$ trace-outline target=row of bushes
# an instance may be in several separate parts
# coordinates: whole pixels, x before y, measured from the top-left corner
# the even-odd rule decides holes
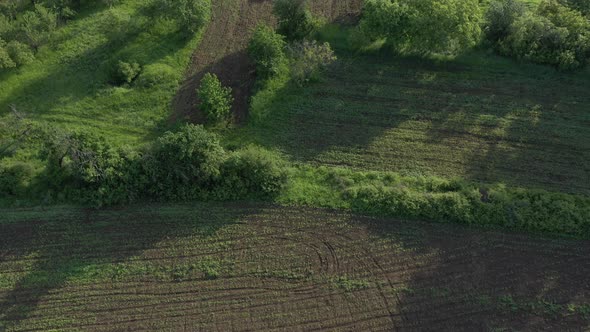
[[[574,69],[585,66],[590,58],[590,20],[579,12],[564,5],[555,0],[546,0],[539,5],[536,11],[531,11],[523,4],[515,0],[505,0],[498,2],[492,3],[487,14],[487,24],[486,33],[488,39],[500,53],[522,59],[544,64],[549,64],[565,70]]]
[[[342,169],[321,168],[300,170],[291,176],[290,186],[300,192],[286,193],[281,199],[289,203],[316,205],[338,208],[349,208],[356,212],[408,219],[458,223],[488,227],[497,227],[543,233],[551,233],[590,238],[590,198],[586,196],[547,192],[542,190],[510,188],[502,185],[488,186],[457,180],[448,180],[432,177],[405,177],[394,173],[374,172],[361,172]],[[313,187],[304,185],[305,181],[313,183]],[[325,198],[333,197],[330,201]]]
[[[502,54],[534,62],[553,65],[566,70],[578,68],[586,65],[590,56],[590,20],[582,14],[588,11],[588,1],[572,0],[543,0],[534,12],[530,8],[519,0],[500,0],[491,2],[484,16],[483,7],[478,0],[366,0],[362,18],[354,39],[358,47],[380,40],[399,52],[424,54],[429,53],[457,54],[479,43],[482,35],[482,26],[487,40]]]
[[[34,195],[54,201],[64,201],[96,206],[122,204],[141,199],[148,199],[168,201],[203,200],[213,199],[218,200],[271,197],[280,191],[286,179],[282,162],[272,154],[257,147],[249,147],[235,151],[226,151],[220,144],[216,135],[206,131],[202,126],[186,125],[175,132],[167,132],[153,144],[141,150],[125,148],[113,148],[102,138],[82,133],[67,133],[48,131],[43,134],[44,146],[42,156],[45,166],[42,172],[31,178],[33,171],[20,164],[4,165],[0,170],[0,192],[8,198],[20,196],[27,197]]]

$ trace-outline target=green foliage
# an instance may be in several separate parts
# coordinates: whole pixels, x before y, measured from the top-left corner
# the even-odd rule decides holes
[[[211,0],[157,0],[158,9],[162,15],[178,21],[182,28],[186,33],[193,34],[202,28],[209,20],[211,13]]]
[[[429,177],[402,177],[395,173],[377,172],[357,172],[349,170],[324,168],[319,170],[303,169],[291,178],[290,188],[306,188],[296,184],[310,178],[323,189],[315,188],[296,193],[289,190],[281,197],[281,201],[291,204],[300,203],[339,208],[346,207],[358,212],[392,217],[443,222],[451,222],[489,227],[498,227],[535,232],[560,234],[586,238],[590,238],[590,198],[585,196],[556,193],[539,190],[508,188],[504,186],[481,186],[475,183]],[[324,196],[338,197],[334,201],[326,202]],[[300,200],[305,196],[305,202]]]
[[[6,45],[6,49],[12,60],[15,62],[16,66],[20,66],[28,64],[34,61],[35,57],[31,49],[27,45],[15,40],[10,42]]]
[[[51,10],[44,7],[44,6],[37,4],[32,11],[27,11],[20,16],[16,22],[16,29],[15,33],[17,39],[27,44],[32,48],[36,50],[44,43],[46,42],[49,36],[57,27],[57,14]]]
[[[9,51],[8,51],[6,42],[1,39],[0,40],[0,70],[5,69],[12,68],[16,67],[16,63],[14,61],[11,57]]]
[[[172,87],[176,86],[179,78],[179,76],[176,70],[170,66],[165,64],[158,63],[148,65],[141,69],[139,76],[137,78],[136,85],[144,88],[167,87]]]
[[[307,0],[274,0],[273,9],[273,13],[278,17],[278,32],[283,35],[289,40],[300,40],[308,37],[315,31],[317,24],[314,20],[308,8]]]
[[[146,190],[153,196],[160,199],[185,200],[204,198],[220,177],[220,168],[225,158],[225,152],[219,143],[218,136],[208,132],[202,126],[186,125],[176,132],[168,132],[158,139],[151,154],[147,159],[146,166],[146,172],[150,184]]]
[[[118,84],[129,83],[133,82],[139,75],[141,71],[141,67],[138,63],[134,62],[132,63],[128,63],[123,61],[119,61],[114,72],[113,76],[114,82]]]
[[[513,23],[519,18],[523,16],[527,9],[525,5],[519,0],[503,0],[501,1],[495,1],[490,4],[485,16],[486,16],[486,24],[485,31],[487,39],[494,43],[504,39],[509,35]]]
[[[32,178],[34,173],[33,167],[29,163],[20,162],[7,165],[0,164],[0,191],[3,196],[11,196],[22,197],[26,195]]]
[[[274,197],[280,193],[286,181],[285,164],[274,154],[261,148],[253,146],[250,146],[243,149],[231,153],[228,158],[223,164],[221,170],[221,183],[219,195],[225,199],[237,199],[246,197],[265,198],[270,198]]]
[[[590,22],[578,12],[558,3],[554,0],[543,1],[536,12],[524,11],[510,1],[493,4],[488,13],[488,30],[498,32],[487,36],[503,54],[513,56],[517,58],[545,64],[549,64],[565,70],[575,69],[586,65],[590,56]],[[503,28],[501,32],[497,27],[501,24]]]
[[[455,54],[473,46],[479,41],[481,32],[480,26],[482,15],[482,11],[478,0],[368,0],[365,4],[363,15],[359,28],[361,32],[369,40],[386,39],[387,43],[399,51],[414,53],[446,53]]]
[[[264,80],[268,79],[273,76],[277,75],[287,70],[286,66],[287,62],[284,50],[286,45],[283,36],[277,33],[271,28],[265,25],[258,25],[249,43],[248,48],[249,55],[256,65],[256,73],[258,78]]]
[[[310,81],[318,79],[320,71],[324,69],[336,60],[336,57],[329,43],[326,42],[321,44],[316,41],[309,41],[305,40],[300,42],[295,42],[289,46],[288,51],[291,60],[290,63],[290,71],[293,79],[297,84],[302,85]]]
[[[230,114],[233,101],[231,88],[227,87],[223,87],[221,83],[215,74],[207,73],[203,78],[197,93],[200,100],[200,110],[204,112],[208,121],[212,123],[218,123],[227,119]]]
[[[590,1],[586,0],[560,0],[561,3],[571,8],[579,11],[585,15],[590,17]]]
[[[60,198],[79,203],[97,206],[117,204],[129,201],[131,193],[126,186],[124,175],[127,160],[123,152],[114,148],[109,144],[102,137],[87,133],[65,133],[54,131],[46,134],[45,141],[44,154],[47,164],[45,172],[38,179],[41,189],[46,189],[58,199]]]

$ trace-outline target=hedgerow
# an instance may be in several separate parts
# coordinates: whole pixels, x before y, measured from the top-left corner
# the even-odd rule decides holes
[[[491,186],[458,180],[447,180],[434,177],[405,177],[395,173],[381,172],[361,172],[343,169],[323,168],[316,169],[304,168],[292,173],[286,190],[280,197],[280,202],[292,204],[301,204],[339,208],[348,208],[356,212],[400,218],[441,222],[450,222],[487,227],[498,227],[531,232],[561,234],[590,239],[590,197],[532,189],[512,188],[500,184]],[[305,185],[306,181],[314,185]]]

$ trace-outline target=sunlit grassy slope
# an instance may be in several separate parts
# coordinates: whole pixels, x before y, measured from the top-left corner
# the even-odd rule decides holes
[[[0,114],[5,114],[11,104],[34,119],[72,130],[79,128],[96,131],[113,140],[123,142],[133,142],[143,138],[164,122],[169,114],[169,104],[200,36],[189,38],[178,32],[174,22],[153,18],[154,13],[150,13],[149,1],[126,1],[112,8],[96,5],[80,13],[77,18],[53,34],[47,46],[42,47],[35,62],[20,69],[0,74]],[[110,83],[111,71],[119,60],[139,62],[144,68],[144,72],[151,73],[157,84],[145,87],[133,86],[115,86]]]

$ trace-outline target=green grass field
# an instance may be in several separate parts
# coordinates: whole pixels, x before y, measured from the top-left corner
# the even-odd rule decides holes
[[[35,62],[18,69],[0,73],[0,115],[9,112],[9,105],[13,105],[21,112],[36,120],[70,130],[81,129],[98,133],[117,143],[132,143],[140,141],[165,127],[170,113],[170,104],[190,59],[190,55],[200,39],[200,34],[187,40],[172,21],[156,18],[150,13],[149,2],[139,1],[126,1],[111,8],[99,5],[87,7],[72,21],[52,35],[48,44],[41,48]],[[130,86],[114,86],[110,83],[111,71],[119,60],[137,62],[143,66],[144,73],[151,74],[156,84],[144,87]]]
[[[396,171],[408,175],[434,175],[450,178],[454,177],[487,183],[504,183],[508,185],[584,194],[590,193],[590,114],[587,106],[590,102],[590,76],[587,71],[576,74],[559,72],[549,67],[531,65],[492,55],[476,52],[451,60],[428,60],[393,56],[385,52],[356,56],[346,52],[339,52],[339,60],[324,75],[322,81],[300,88],[285,84],[272,84],[272,89],[263,90],[253,99],[252,120],[244,129],[229,134],[229,144],[255,143],[280,151],[295,161],[311,164],[350,167],[355,169]]]

